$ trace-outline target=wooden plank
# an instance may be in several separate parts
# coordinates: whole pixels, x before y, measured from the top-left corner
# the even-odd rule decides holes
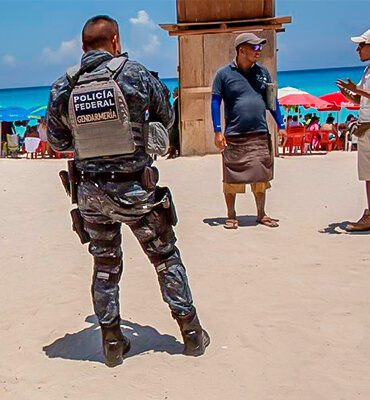
[[[275,12],[276,8],[275,5],[275,0],[265,0],[264,8],[264,12],[263,13],[264,17],[273,17],[275,16]]]
[[[180,103],[181,111],[181,150],[182,154],[188,156],[197,154],[201,155],[206,153],[205,124],[205,110],[206,104],[204,95],[200,94],[185,94],[182,89]]]
[[[205,86],[212,87],[213,82],[215,74],[217,70],[230,62],[235,56],[234,42],[237,35],[233,33],[221,33],[216,35],[214,34],[210,34],[204,35],[204,63],[205,67],[204,74],[204,78]],[[217,52],[213,51],[218,48]]]
[[[184,88],[181,90],[185,93],[196,94],[202,94],[211,93],[212,91],[212,87],[210,86],[206,86],[204,87],[190,87]]]
[[[271,3],[273,0],[178,0],[177,2],[178,22],[186,22],[217,21],[223,19],[238,19],[264,17],[265,3]]]
[[[214,6],[217,13],[216,15],[217,15],[215,19],[217,20],[228,19],[226,20],[231,20],[231,11],[229,2],[227,1],[222,2],[218,1]]]
[[[219,27],[224,24],[231,27],[235,25],[247,25],[262,24],[260,23],[267,24],[287,24],[292,22],[292,17],[276,17],[272,18],[263,18],[248,20],[221,21],[215,22],[188,23],[168,24],[160,24],[159,26],[163,29],[167,31],[172,31],[180,29],[189,28],[197,28],[201,29],[211,27]]]
[[[177,0],[177,18],[178,22],[181,22],[186,21],[186,14],[185,1],[187,0]]]
[[[182,88],[191,87],[200,87],[204,86],[204,79],[203,38],[200,34],[199,36],[180,37],[180,43],[179,47],[180,53],[180,60],[179,64],[180,68],[180,74],[181,84]]]
[[[184,22],[176,24],[176,25],[180,27],[185,26],[189,26],[189,27],[193,26],[202,25],[217,25],[225,23],[230,25],[237,24],[249,23],[251,24],[263,22],[271,23],[275,22],[280,24],[283,23],[289,23],[292,21],[292,17],[288,16],[282,16],[278,17],[258,18],[248,19],[230,20],[226,20],[226,19],[218,21],[200,22]]]
[[[225,29],[219,28],[213,29],[191,30],[181,30],[170,32],[169,33],[170,36],[194,36],[198,35],[200,36],[204,34],[210,34],[214,33],[215,34],[231,32],[236,32],[240,33],[245,31],[262,30],[280,30],[282,27],[282,25],[273,24],[275,25],[262,25],[252,26],[234,27],[230,27]]]
[[[236,20],[244,18],[254,18],[263,17],[264,5],[264,0],[250,0],[246,1],[238,0],[229,0],[230,6],[230,20]]]
[[[207,21],[212,20],[213,10],[215,9],[214,5],[215,1],[213,0],[197,0],[196,3],[196,21]]]

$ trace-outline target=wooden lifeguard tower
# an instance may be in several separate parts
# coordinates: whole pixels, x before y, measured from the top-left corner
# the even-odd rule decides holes
[[[178,36],[179,46],[179,74],[180,90],[179,94],[180,114],[180,130],[181,154],[186,156],[216,153],[210,108],[212,84],[215,73],[219,68],[227,64],[235,57],[234,40],[237,35],[246,31],[251,31],[268,40],[261,55],[261,63],[269,69],[272,77],[276,80],[276,55],[277,51],[276,40],[277,32],[284,32],[284,24],[291,22],[291,17],[275,17],[275,0],[177,0],[177,24],[161,24],[161,28],[169,32],[169,36]],[[276,127],[269,115],[269,121],[270,131],[276,135]]]

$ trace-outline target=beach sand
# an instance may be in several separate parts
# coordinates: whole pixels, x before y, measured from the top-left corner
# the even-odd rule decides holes
[[[110,370],[102,362],[100,331],[94,318],[90,295],[92,259],[70,228],[69,210],[71,206],[59,182],[57,172],[65,166],[65,160],[0,160],[0,399],[35,400],[195,399],[302,400],[370,399],[370,290],[369,234],[344,234],[340,222],[359,219],[365,206],[364,184],[357,180],[355,153],[336,153],[326,155],[288,157],[276,160],[276,178],[268,195],[267,213],[280,219],[281,227],[275,230],[255,225],[255,209],[251,193],[237,198],[237,211],[242,216],[240,229],[228,232],[220,225],[224,220],[225,208],[221,190],[220,159],[218,155],[158,162],[162,183],[172,188],[180,220],[177,228],[178,242],[189,276],[194,298],[202,323],[211,335],[211,344],[204,357],[192,358],[181,355],[180,333],[161,297],[155,273],[128,229],[124,227],[125,270],[121,286],[122,324],[132,341],[132,350],[122,366]]]

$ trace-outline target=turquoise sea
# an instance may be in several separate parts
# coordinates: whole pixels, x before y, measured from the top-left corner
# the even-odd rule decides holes
[[[318,69],[310,70],[284,71],[278,73],[278,84],[280,88],[288,86],[294,87],[308,92],[316,96],[320,96],[328,93],[338,91],[335,82],[338,78],[344,79],[349,78],[355,82],[359,82],[363,73],[365,67],[347,67],[343,68]],[[48,101],[50,86],[41,86],[39,87],[13,88],[5,89],[0,89],[0,107],[17,106],[28,108],[39,106],[46,105]],[[178,85],[178,78],[169,78],[162,80],[172,92]],[[350,113],[343,109],[340,114],[340,121]]]

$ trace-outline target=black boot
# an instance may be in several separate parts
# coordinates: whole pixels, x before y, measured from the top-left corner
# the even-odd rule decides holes
[[[208,334],[202,327],[199,320],[195,308],[192,312],[184,316],[177,315],[173,313],[172,314],[174,318],[177,322],[180,328],[181,333],[183,338],[185,348],[184,353],[185,355],[194,356],[200,356],[204,354],[206,348],[210,343],[210,338]]]
[[[105,360],[105,364],[109,367],[115,367],[123,362],[123,355],[127,353],[130,349],[130,343],[129,339],[124,336],[120,328],[120,317],[117,317],[111,324],[107,325],[100,324],[102,332],[103,346],[104,356]]]

